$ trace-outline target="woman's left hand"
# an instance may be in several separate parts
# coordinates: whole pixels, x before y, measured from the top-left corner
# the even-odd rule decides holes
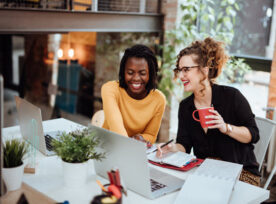
[[[215,115],[209,115],[204,117],[207,119],[213,119],[211,120],[206,122],[206,124],[213,124],[213,125],[208,127],[209,129],[213,129],[218,128],[221,133],[225,134],[227,132],[226,123],[225,124],[224,120],[220,114],[215,110],[210,110],[208,111],[212,113]]]

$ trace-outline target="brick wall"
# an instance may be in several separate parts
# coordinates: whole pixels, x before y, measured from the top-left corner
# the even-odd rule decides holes
[[[42,82],[45,82],[49,81],[49,78],[47,66],[44,60],[47,58],[47,54],[48,50],[47,49],[48,37],[45,33],[45,35],[25,35],[25,55],[23,67],[22,74],[24,73],[24,79],[25,97],[34,103],[40,103],[47,104],[48,100],[47,87],[43,86]]]
[[[271,70],[270,81],[269,88],[268,105],[268,107],[276,107],[276,41],[274,47],[274,52],[272,61]],[[270,118],[272,118],[272,113],[271,113],[267,116]]]
[[[167,30],[173,29],[175,27],[177,16],[178,4],[178,0],[163,0],[162,3],[161,12],[165,15],[164,22],[164,29]]]

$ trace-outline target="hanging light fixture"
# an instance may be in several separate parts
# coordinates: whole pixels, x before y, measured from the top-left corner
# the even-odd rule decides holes
[[[63,50],[60,48],[59,47],[57,54],[59,59],[63,57]]]
[[[74,49],[70,48],[68,52],[69,59],[70,57],[72,59],[74,56]]]

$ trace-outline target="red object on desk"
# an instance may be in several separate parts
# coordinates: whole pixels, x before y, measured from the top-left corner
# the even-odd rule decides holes
[[[108,191],[111,192],[116,198],[120,199],[122,195],[119,189],[116,185],[112,184],[110,186],[109,184]]]
[[[165,168],[172,169],[180,171],[187,171],[195,167],[200,165],[204,160],[205,159],[196,159],[196,162],[192,162],[182,167],[178,167],[166,164],[162,164],[155,162],[149,160],[149,161],[151,164],[159,166]]]

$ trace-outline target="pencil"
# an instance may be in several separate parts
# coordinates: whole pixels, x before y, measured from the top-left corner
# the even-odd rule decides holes
[[[171,143],[172,141],[173,143],[173,139],[170,140],[159,147],[162,148]],[[156,149],[152,152],[155,152],[159,149]]]

